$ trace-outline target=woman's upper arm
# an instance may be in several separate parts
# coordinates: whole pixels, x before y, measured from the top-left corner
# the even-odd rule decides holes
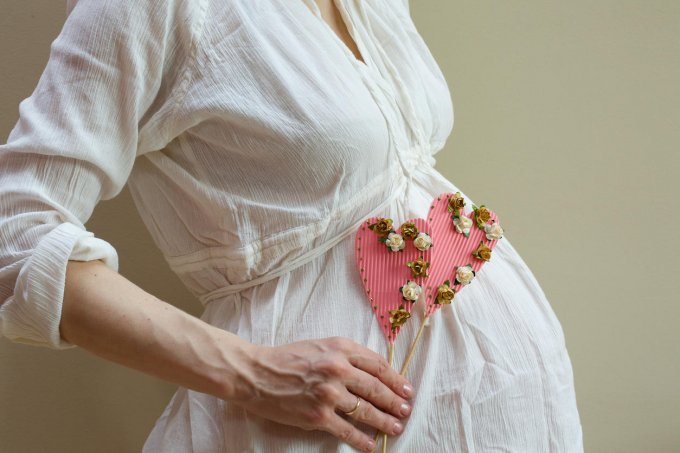
[[[74,347],[59,336],[59,327],[66,266],[69,259],[86,260],[101,259],[114,270],[118,271],[118,258],[114,247],[85,229],[85,225],[99,200],[112,198],[122,190],[130,174],[136,157],[143,152],[138,146],[140,130],[150,120],[171,113],[174,78],[187,59],[194,29],[186,17],[191,11],[190,1],[137,0],[80,0],[70,12],[59,35],[51,44],[49,59],[33,93],[19,104],[19,118],[4,145],[0,145],[0,334],[13,341],[61,349]]]

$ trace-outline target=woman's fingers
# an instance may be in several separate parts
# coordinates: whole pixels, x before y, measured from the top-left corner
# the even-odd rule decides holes
[[[376,406],[382,410],[373,412],[377,415],[380,426],[373,423],[370,423],[377,428],[381,428],[387,424],[393,424],[396,420],[381,411],[386,411],[396,417],[403,418],[409,415],[412,409],[407,400],[394,393],[394,391],[382,381],[378,378],[358,368],[353,367],[346,378],[345,383],[346,389]],[[392,433],[391,429],[385,432]],[[366,414],[372,413],[367,411]]]
[[[334,411],[322,428],[341,440],[362,451],[371,452],[376,447],[373,439],[350,423],[335,412]],[[361,406],[363,406],[366,402],[362,401]]]
[[[330,339],[335,349],[343,354],[348,362],[345,367],[329,356],[329,361],[321,366],[330,377],[339,378],[348,390],[370,402],[376,407],[402,419],[411,413],[411,407],[407,400],[410,388],[410,384],[405,377],[396,372],[385,359],[378,354],[363,346],[346,338],[336,337]],[[372,422],[373,426],[383,426],[391,420],[389,414],[384,414]]]
[[[409,381],[403,376],[398,373],[382,356],[368,355],[360,352],[351,354],[348,357],[349,362],[355,367],[360,369],[376,377],[385,384],[395,393],[406,398],[411,398],[413,395],[413,388]]]
[[[357,410],[347,416],[378,429],[383,432],[393,435],[397,435],[403,431],[403,424],[396,418],[386,414],[374,406],[372,403],[360,397],[360,403]],[[354,399],[354,404],[356,407],[356,400],[357,396],[347,391],[347,397],[342,400],[349,400]],[[342,407],[349,407],[350,404],[344,403]],[[342,412],[349,412],[351,409]]]
[[[395,428],[402,418],[408,416],[411,410],[407,400],[413,394],[403,387],[410,384],[406,378],[398,374],[382,356],[347,338],[337,336],[323,339],[304,340],[280,346],[252,348],[250,355],[250,360],[244,372],[242,385],[251,389],[250,394],[257,394],[259,398],[243,398],[238,402],[246,409],[271,420],[305,429],[318,429],[326,431],[356,448],[370,452],[375,446],[372,437],[355,427],[347,417],[360,421],[389,434],[397,434],[403,431],[403,426]],[[360,403],[356,410],[349,415],[344,414],[353,410],[358,396]]]

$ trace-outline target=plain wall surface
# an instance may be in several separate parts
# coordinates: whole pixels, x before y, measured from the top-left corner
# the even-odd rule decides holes
[[[678,227],[680,148],[680,2],[673,0],[476,1],[411,0],[412,17],[449,83],[455,110],[455,126],[445,148],[438,154],[436,168],[470,196],[496,211],[514,245],[537,277],[563,327],[573,366],[586,452],[679,452],[680,444],[680,354],[678,350],[680,306],[676,289],[680,267]],[[139,452],[147,434],[174,392],[175,386],[101,359],[79,348],[60,352],[0,340],[0,452]],[[52,0],[0,0],[0,138],[3,144],[17,120],[19,102],[31,94],[47,61],[50,43],[57,37],[65,18],[65,2]],[[169,269],[143,226],[126,188],[116,199],[100,203],[86,227],[118,249],[121,273],[145,290],[199,317],[202,308]]]

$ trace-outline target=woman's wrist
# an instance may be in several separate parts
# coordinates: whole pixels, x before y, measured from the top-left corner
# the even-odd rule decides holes
[[[96,260],[87,262],[70,261],[67,270],[60,328],[61,335],[66,340],[100,357],[137,370],[177,385],[225,399],[242,398],[248,393],[247,382],[242,376],[254,348],[252,344],[232,333],[213,326],[146,292],[101,262]]]
[[[248,400],[253,397],[255,393],[253,383],[249,377],[253,361],[260,347],[243,339],[232,333],[215,327],[215,336],[214,342],[215,350],[213,355],[208,351],[204,351],[203,368],[209,376],[213,376],[218,396],[222,399],[228,401],[241,401]],[[210,361],[209,356],[217,358],[213,365]]]

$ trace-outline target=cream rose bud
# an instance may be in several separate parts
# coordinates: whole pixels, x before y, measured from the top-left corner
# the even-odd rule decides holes
[[[471,226],[472,226],[473,222],[469,217],[462,215],[457,218],[454,218],[453,221],[457,231],[464,234],[469,234]]]
[[[501,226],[496,222],[490,224],[486,224],[484,227],[487,239],[492,240],[496,240],[502,238],[503,234],[503,230]]]
[[[415,238],[413,243],[416,248],[422,251],[426,251],[430,248],[432,244],[432,240],[430,236],[426,233],[420,232],[416,238]]]
[[[472,266],[468,265],[466,266],[461,266],[457,268],[456,273],[456,278],[459,283],[466,285],[471,282],[475,275],[473,271]]]
[[[417,300],[420,295],[422,291],[422,287],[413,281],[409,281],[407,284],[402,287],[402,293],[405,298],[409,300],[413,300],[413,301]]]
[[[386,245],[391,248],[391,250],[395,252],[400,250],[404,248],[405,244],[403,238],[400,234],[396,233],[389,233],[388,237],[385,241]]]

